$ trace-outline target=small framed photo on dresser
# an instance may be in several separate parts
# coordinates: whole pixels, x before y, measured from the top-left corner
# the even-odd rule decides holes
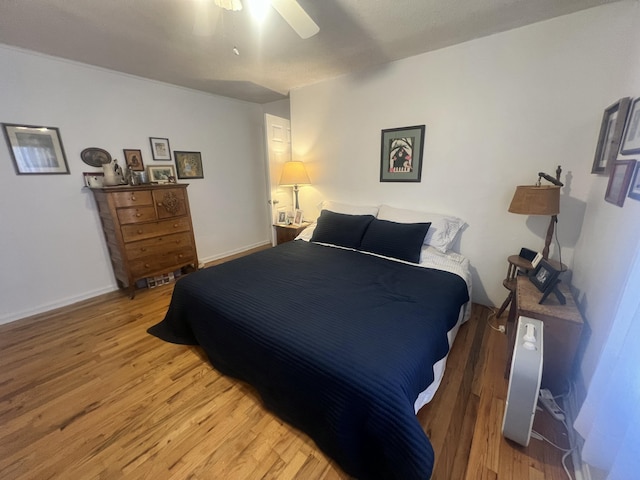
[[[292,225],[295,226],[301,226],[303,222],[303,211],[299,209],[296,209],[294,215]]]

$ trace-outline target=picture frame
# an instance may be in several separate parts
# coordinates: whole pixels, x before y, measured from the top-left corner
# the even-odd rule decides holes
[[[636,163],[636,160],[618,160],[613,163],[605,196],[605,200],[620,207],[622,207],[626,198],[634,171]]]
[[[629,197],[636,200],[640,200],[640,162],[637,161],[635,166],[634,173],[629,191],[628,196]]]
[[[303,211],[299,209],[295,209],[294,215],[292,223],[293,226],[298,227],[302,225],[303,221]]]
[[[625,131],[624,138],[621,148],[621,154],[626,155],[640,153],[640,97],[634,100],[630,108],[630,112]]]
[[[530,281],[536,286],[538,290],[544,293],[548,291],[550,287],[555,286],[557,279],[561,272],[561,271],[553,267],[549,261],[542,259],[536,269],[530,277]]]
[[[624,97],[619,100],[605,109],[603,116],[595,154],[591,172],[593,174],[606,174],[610,173],[613,163],[617,157],[630,104],[630,97]]]
[[[174,151],[174,156],[177,172],[177,177],[180,179],[200,179],[204,178],[203,173],[202,160],[200,152],[186,151]]]
[[[48,174],[66,174],[70,173],[59,130],[57,127],[50,127],[2,123],[4,135],[11,154],[15,170],[17,175]]]
[[[125,161],[125,165],[129,167],[132,171],[144,171],[145,169],[144,164],[142,158],[141,150],[137,149],[123,149],[123,152]]]
[[[168,138],[150,137],[150,142],[152,154],[153,161],[171,161],[171,153]]]
[[[286,225],[287,223],[287,214],[286,210],[278,210],[276,213],[276,224],[281,225]]]
[[[175,170],[173,165],[161,165],[157,166],[146,166],[149,178],[149,182],[162,184],[165,183],[176,183],[171,181],[171,177],[175,178]]]
[[[83,178],[85,186],[91,188],[100,188],[103,186],[104,178],[104,172],[83,172]]]
[[[380,182],[420,182],[422,169],[425,134],[425,124],[406,127],[381,130],[381,139]]]

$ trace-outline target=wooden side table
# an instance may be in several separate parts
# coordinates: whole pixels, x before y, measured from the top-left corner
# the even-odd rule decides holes
[[[496,316],[498,318],[500,317],[512,301],[516,287],[516,280],[519,270],[526,274],[534,268],[530,261],[518,255],[512,255],[507,258],[509,264],[507,273],[507,277],[503,281],[503,286],[510,292],[501,306]]]
[[[276,239],[277,245],[291,241],[295,239],[299,233],[301,233],[311,223],[304,223],[298,226],[288,225],[273,225],[276,230]]]
[[[516,326],[516,320],[521,316],[542,320],[544,324],[544,348],[542,386],[557,395],[566,391],[574,366],[575,356],[581,336],[583,325],[583,320],[567,284],[560,282],[558,288],[566,299],[566,305],[561,305],[555,296],[549,295],[543,304],[538,303],[543,294],[531,282],[527,276],[518,276],[516,280],[516,288],[507,323],[507,329],[509,353],[504,377],[508,379],[515,340]]]

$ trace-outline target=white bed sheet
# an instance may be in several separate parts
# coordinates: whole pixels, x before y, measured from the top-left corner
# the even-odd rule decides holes
[[[470,300],[472,295],[472,288],[470,266],[469,260],[461,254],[451,251],[443,253],[431,246],[422,246],[419,267],[432,268],[449,272],[460,276],[467,285]],[[446,366],[448,355],[448,354],[433,366],[434,381],[422,392],[418,396],[414,403],[414,409],[416,413],[433,398],[442,380]],[[447,333],[450,351],[461,325],[469,319],[471,312],[471,300],[461,307],[456,325]],[[314,223],[301,232],[296,238],[296,240],[310,241],[315,227]],[[415,263],[408,262],[367,252],[360,252],[364,254],[372,255],[407,264],[416,265]],[[328,244],[322,244],[330,247],[352,250],[354,249]]]

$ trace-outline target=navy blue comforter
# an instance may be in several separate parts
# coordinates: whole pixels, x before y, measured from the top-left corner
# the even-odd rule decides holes
[[[456,323],[460,308],[468,299],[466,284],[460,277],[446,272],[407,265],[360,253],[299,241],[294,241],[182,277],[176,284],[169,309],[163,322],[151,328],[149,332],[171,342],[201,345],[217,370],[248,382],[258,390],[266,405],[283,419],[306,433],[349,474],[361,479],[429,479],[433,467],[434,451],[414,412],[414,400],[433,380],[433,365],[448,352],[447,332]]]

